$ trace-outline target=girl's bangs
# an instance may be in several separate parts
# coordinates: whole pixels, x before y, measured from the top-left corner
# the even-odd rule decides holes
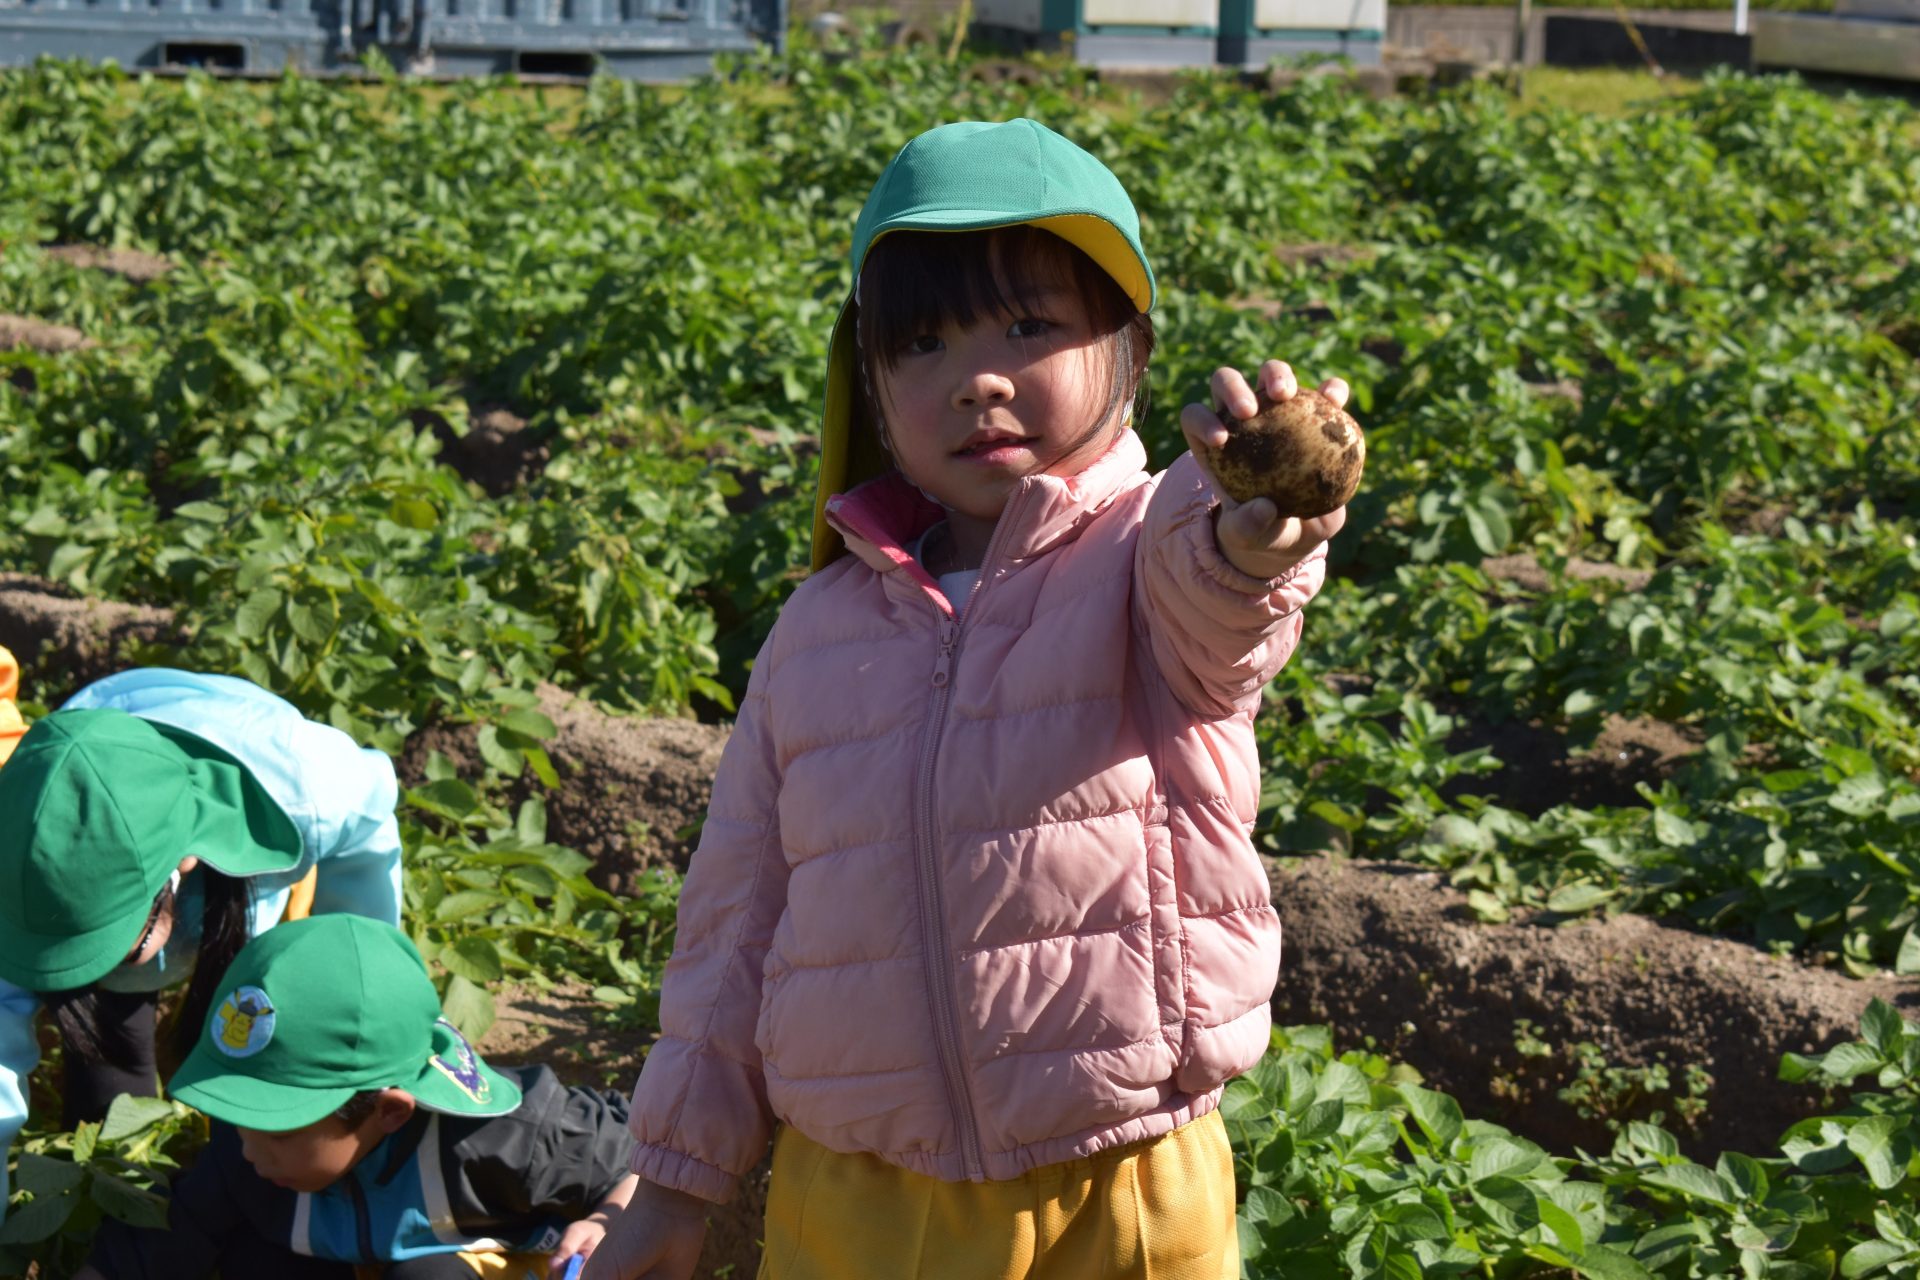
[[[918,336],[971,325],[984,316],[1010,316],[1039,310],[1039,295],[1049,286],[1064,286],[1091,298],[1118,289],[1083,253],[1046,231],[1023,225],[972,232],[895,232],[876,241],[862,269],[858,298],[858,339],[863,358],[892,370],[905,343]],[[1094,307],[1096,323],[1106,329],[1108,307]]]

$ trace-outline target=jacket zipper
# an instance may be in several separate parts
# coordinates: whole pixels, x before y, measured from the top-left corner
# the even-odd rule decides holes
[[[933,675],[927,733],[919,765],[917,793],[916,836],[922,929],[928,950],[927,979],[949,1102],[959,1129],[967,1178],[985,1180],[977,1125],[959,1043],[946,924],[942,907],[933,807],[935,767],[947,709],[953,666],[963,631],[963,622],[986,588],[1014,508],[1025,490],[1014,493],[992,536],[979,577],[958,618],[942,610],[939,617],[940,646]]]

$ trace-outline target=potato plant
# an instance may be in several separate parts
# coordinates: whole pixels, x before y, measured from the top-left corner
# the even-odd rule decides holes
[[[1217,364],[1287,357],[1308,381],[1344,376],[1368,439],[1367,473],[1302,645],[1261,715],[1265,851],[1414,859],[1445,870],[1487,920],[1638,910],[1866,971],[1920,972],[1920,175],[1920,115],[1898,100],[1823,94],[1791,78],[1720,76],[1617,116],[1525,108],[1486,88],[1373,102],[1319,76],[1277,94],[1198,75],[1149,100],[1071,66],[1036,60],[1026,82],[988,75],[973,53],[867,47],[832,59],[797,32],[789,54],[743,59],[680,89],[597,81],[578,95],[476,83],[156,80],[54,62],[0,76],[0,311],[79,328],[91,347],[0,350],[0,568],[177,611],[186,647],[134,656],[245,674],[367,743],[395,752],[424,725],[476,725],[478,762],[464,774],[437,759],[405,798],[409,920],[461,1025],[482,1030],[500,981],[582,979],[628,1020],[647,1018],[671,935],[672,881],[622,899],[596,889],[581,856],[547,841],[541,803],[505,804],[509,780],[559,783],[537,687],[549,681],[619,710],[724,718],[805,557],[825,353],[858,204],[898,143],[940,120],[1033,115],[1106,157],[1135,198],[1163,293],[1142,432],[1159,464],[1181,447],[1175,417]],[[1242,1164],[1248,1274],[1286,1274],[1915,1275],[1920,1259],[1912,1202],[1912,1030],[1876,1012],[1857,1046],[1791,1068],[1840,1093],[1870,1070],[1877,1087],[1769,1152],[1696,1166],[1661,1131],[1630,1124],[1607,1154],[1548,1153],[1471,1118],[1391,1065],[1297,1029],[1226,1100]],[[126,1211],[115,1137],[38,1133],[22,1148],[4,1246],[60,1274],[98,1212]],[[1623,802],[1526,804],[1489,730],[1514,721],[1578,750],[1621,721],[1663,724],[1691,748]],[[174,267],[143,284],[45,253],[60,243],[134,246]],[[172,1135],[129,1156],[134,1191],[157,1185]],[[520,449],[504,484],[464,463],[483,447]],[[51,706],[68,691],[52,670],[28,694]]]

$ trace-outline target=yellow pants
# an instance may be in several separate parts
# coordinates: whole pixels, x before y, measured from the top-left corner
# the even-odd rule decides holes
[[[950,1183],[898,1168],[870,1155],[834,1153],[787,1127],[776,1136],[759,1280],[1235,1280],[1239,1275],[1232,1159],[1224,1123],[1216,1112],[1153,1140],[1037,1170],[1008,1181]]]

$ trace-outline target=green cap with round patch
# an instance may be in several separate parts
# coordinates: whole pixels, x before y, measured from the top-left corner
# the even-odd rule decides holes
[[[230,966],[195,1047],[168,1084],[173,1096],[217,1119],[245,1128],[276,1132],[300,1128],[327,1116],[359,1091],[392,1087],[404,1089],[429,1110],[486,1117],[514,1111],[522,1098],[516,1085],[487,1065],[445,1017],[420,955],[405,934],[382,921],[335,913],[284,923],[248,943]]]

